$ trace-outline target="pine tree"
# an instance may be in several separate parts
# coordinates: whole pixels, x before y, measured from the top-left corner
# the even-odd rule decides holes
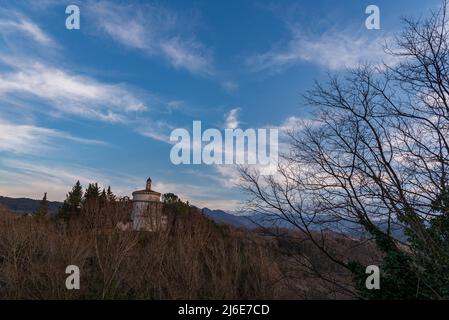
[[[100,196],[100,203],[101,205],[105,205],[108,201],[106,190],[103,187],[103,189]]]
[[[83,196],[83,192],[82,187],[79,181],[78,180],[72,189],[72,190],[67,196],[67,200],[69,205],[73,208],[80,209],[81,207]]]
[[[81,185],[79,181],[77,181],[70,192],[67,195],[62,207],[59,212],[59,216],[64,217],[62,218],[67,218],[74,215],[78,215],[80,212],[82,204],[83,196],[83,190]]]
[[[108,186],[107,193],[107,201],[111,203],[115,202],[117,200],[115,195],[114,194],[111,190],[111,188],[112,187]]]
[[[100,198],[101,192],[100,194],[100,189],[98,185],[98,183],[90,183],[87,189],[86,190],[84,197],[84,201],[94,200],[98,200]]]
[[[35,212],[35,216],[38,217],[43,217],[47,215],[48,213],[48,206],[47,193],[44,193],[43,199],[41,201],[39,207]]]

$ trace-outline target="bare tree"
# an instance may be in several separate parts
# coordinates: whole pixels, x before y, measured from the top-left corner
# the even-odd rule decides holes
[[[429,232],[429,223],[442,212],[435,209],[435,204],[448,194],[449,134],[449,45],[447,13],[447,5],[445,1],[440,10],[431,14],[429,19],[416,21],[404,19],[405,29],[387,49],[387,53],[396,57],[394,65],[374,66],[364,65],[338,76],[330,75],[327,84],[317,83],[305,96],[305,102],[317,108],[313,119],[304,122],[288,132],[291,150],[282,155],[277,174],[267,178],[261,177],[256,170],[241,168],[242,186],[250,195],[248,205],[253,209],[276,214],[296,227],[326,256],[344,269],[355,272],[354,263],[338,253],[330,251],[322,232],[329,228],[348,234],[351,228],[362,227],[375,241],[377,248],[385,254],[391,253],[411,258],[410,265],[420,262],[411,245],[394,236],[396,229],[406,230],[406,235],[425,245],[427,261],[447,261],[448,252]],[[418,286],[433,291],[433,297],[441,298],[441,292],[415,274]],[[403,272],[414,272],[412,268]],[[351,291],[357,294],[351,287],[346,287]]]

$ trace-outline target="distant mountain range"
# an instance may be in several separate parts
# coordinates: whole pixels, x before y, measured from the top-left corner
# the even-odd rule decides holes
[[[211,219],[218,223],[222,223],[231,225],[236,227],[247,228],[269,227],[292,228],[292,224],[284,220],[278,218],[278,216],[272,214],[250,213],[246,215],[237,215],[226,212],[222,210],[212,210],[208,208],[202,208],[202,213]]]
[[[223,223],[238,227],[251,229],[260,227],[267,228],[271,228],[275,227],[289,229],[295,229],[296,227],[291,223],[281,218],[277,214],[263,213],[259,213],[255,212],[244,215],[237,215],[228,213],[222,210],[212,210],[207,208],[203,208],[202,213],[218,223]],[[344,222],[332,223],[326,222],[326,228],[332,231],[355,235],[360,233],[362,231],[356,231],[361,229],[355,223]],[[323,225],[310,223],[309,228],[313,231],[318,231],[322,229]],[[332,221],[333,219],[327,216],[322,216],[320,221]],[[318,222],[319,218],[315,218],[315,221]]]
[[[222,223],[238,227],[251,229],[260,227],[269,228],[278,227],[288,229],[295,229],[296,227],[288,221],[281,219],[277,214],[257,213],[253,213],[246,215],[236,215],[228,213],[222,210],[212,210],[207,208],[203,208],[202,213],[218,223]],[[313,219],[318,223],[311,223],[309,227],[311,231],[321,231],[324,226],[319,224],[318,221],[327,221],[325,224],[325,229],[334,232],[349,235],[355,238],[366,236],[368,237],[367,232],[358,224],[346,221],[332,222],[328,222],[335,220],[329,216],[321,216],[323,217]],[[406,242],[407,238],[402,227],[396,225],[391,227],[394,238]],[[377,221],[376,224],[380,229],[385,230],[387,225],[386,221]]]

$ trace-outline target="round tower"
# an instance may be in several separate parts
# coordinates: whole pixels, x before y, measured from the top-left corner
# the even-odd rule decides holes
[[[162,204],[160,201],[161,193],[152,190],[152,181],[149,177],[146,182],[146,188],[143,190],[139,190],[132,193],[133,197],[133,208],[131,216],[133,223],[133,230],[155,231],[159,230],[166,225],[166,218],[163,214],[162,208]]]

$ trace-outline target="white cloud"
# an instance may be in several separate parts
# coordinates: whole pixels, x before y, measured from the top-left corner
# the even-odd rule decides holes
[[[230,129],[235,129],[239,127],[238,112],[242,109],[238,108],[233,108],[235,109],[231,109],[227,115],[226,119],[225,128]]]
[[[129,21],[124,21],[120,22],[113,19],[107,19],[106,21],[102,21],[100,25],[108,35],[112,37],[116,41],[127,46],[134,48],[150,51],[152,47],[149,43],[151,40],[146,33],[144,26],[138,22],[133,20]]]
[[[48,196],[50,200],[56,200],[60,201],[64,199],[66,194],[78,179],[84,187],[93,182],[98,182],[100,187],[106,187],[110,185],[115,193],[122,196],[131,194],[133,185],[137,185],[141,181],[133,177],[125,176],[118,174],[107,174],[94,169],[73,165],[68,166],[51,163],[46,164],[14,159],[0,159],[0,194],[13,197],[29,197],[38,199],[41,198],[44,192],[48,192]]]
[[[96,140],[85,139],[73,136],[67,133],[57,130],[25,124],[16,124],[0,119],[0,151],[10,152],[18,154],[38,154],[52,147],[51,142],[57,139],[61,139],[68,140],[80,143],[91,144],[105,144],[104,142]]]
[[[120,5],[109,2],[98,2],[89,4],[89,16],[97,25],[100,30],[117,42],[127,47],[139,50],[150,56],[160,56],[167,60],[173,67],[186,70],[194,74],[205,75],[212,75],[212,60],[210,50],[196,39],[195,35],[189,30],[187,19],[182,20],[180,15],[161,6],[147,4],[143,5]]]
[[[175,129],[173,126],[163,121],[157,121],[149,122],[151,121],[146,121],[139,126],[136,130],[139,134],[153,139],[159,141],[171,144],[173,143],[169,139],[171,130]]]
[[[210,66],[210,62],[205,53],[197,54],[200,52],[204,52],[204,46],[192,39],[187,41],[182,40],[178,37],[173,37],[175,38],[168,39],[161,42],[161,47],[162,51],[166,56],[174,67],[179,68],[184,68],[192,73],[207,74],[211,74]]]
[[[287,134],[293,130],[299,130],[306,125],[313,125],[314,121],[307,118],[303,118],[294,116],[290,116],[279,124],[266,125],[262,127],[266,129],[277,129],[279,134],[278,146],[279,162],[283,162],[281,155],[289,153],[291,147],[289,143]],[[237,186],[242,182],[238,167],[235,165],[224,164],[220,165],[214,165],[214,168],[217,175],[215,179],[218,182],[225,188],[231,189]],[[272,163],[267,166],[263,166],[258,164],[249,166],[253,169],[273,173],[272,175],[276,177],[278,175],[277,170],[277,164]],[[235,118],[228,122],[233,126],[236,123],[238,127],[238,121],[236,117],[238,109],[234,109],[229,113],[228,117]],[[248,156],[249,150],[236,150],[236,154],[243,153]],[[273,149],[273,146],[270,146],[270,153]],[[225,150],[220,151],[224,153],[229,152]]]
[[[0,18],[0,33],[3,34],[9,34],[7,33],[16,34],[18,31],[25,34],[36,42],[42,45],[48,46],[54,44],[54,42],[51,37],[42,30],[39,26],[29,19],[17,13],[7,11],[9,18]]]
[[[0,73],[0,97],[17,94],[21,97],[30,97],[48,103],[59,112],[76,115],[85,118],[111,122],[125,122],[130,113],[147,110],[147,106],[143,99],[130,89],[121,84],[111,84],[103,83],[89,77],[73,74],[61,69],[36,62],[26,63],[28,62],[3,57],[2,61],[14,69]]]
[[[166,182],[156,182],[154,185],[154,189],[162,193],[167,193],[169,192],[174,193],[180,197],[184,201],[188,201],[192,204],[200,208],[207,207],[212,209],[235,210],[236,208],[241,202],[240,200],[232,199],[226,199],[222,194],[218,188],[215,193],[208,185],[188,184],[184,183],[182,184]]]
[[[320,35],[308,35],[296,28],[291,28],[291,39],[285,44],[281,44],[273,48],[266,52],[249,57],[246,61],[250,68],[256,72],[261,71],[278,72],[284,69],[298,64],[302,62],[311,62],[332,70],[357,67],[360,63],[373,63],[379,65],[384,62],[388,64],[396,63],[396,59],[388,55],[384,51],[384,43],[391,41],[389,36],[380,36],[365,32],[363,33],[354,34],[348,31],[336,30],[332,30],[325,32]]]
[[[290,116],[283,121],[280,126],[276,127],[281,131],[280,133],[284,135],[284,136],[293,130],[296,131],[301,129],[307,126],[316,124],[317,122],[311,118],[305,118],[294,116]]]
[[[4,196],[17,197],[28,197],[36,199],[40,199],[45,191],[48,193],[49,200],[58,201],[64,200],[67,193],[78,179],[85,188],[89,183],[97,182],[101,188],[111,186],[113,192],[120,196],[131,196],[132,192],[144,186],[146,178],[102,172],[96,169],[73,165],[69,166],[51,163],[38,163],[31,161],[4,158],[0,160],[0,194]],[[196,184],[183,184],[161,181],[155,181],[153,189],[163,193],[171,192],[177,194],[182,199],[198,207],[207,207],[215,209],[235,210],[236,206],[240,203],[238,200],[228,200],[222,197],[220,191],[213,193],[209,186],[204,186]]]
[[[172,109],[178,109],[182,108],[182,102],[169,100],[151,93],[120,83],[111,84],[99,81],[91,77],[74,73],[63,69],[38,62],[28,61],[24,58],[20,59],[0,55],[0,62],[9,67],[0,72],[0,100],[10,106],[13,100],[14,105],[30,111],[44,112],[53,116],[75,116],[86,119],[126,125],[131,127],[136,132],[144,136],[160,141],[168,142],[169,131],[173,127],[163,120],[155,120],[156,116],[169,114]],[[43,105],[50,108],[42,109]]]
[[[235,187],[238,186],[241,180],[240,174],[236,165],[222,164],[224,165],[215,165],[214,167],[222,182],[222,185],[226,188],[230,189]]]

